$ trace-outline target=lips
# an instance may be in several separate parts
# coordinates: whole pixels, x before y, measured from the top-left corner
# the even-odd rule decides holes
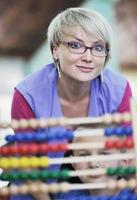
[[[94,70],[95,69],[90,67],[84,66],[77,66],[79,70],[83,72],[88,73]]]

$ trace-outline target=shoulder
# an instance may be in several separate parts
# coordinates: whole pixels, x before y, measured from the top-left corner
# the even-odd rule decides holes
[[[128,82],[126,78],[121,74],[116,72],[114,72],[106,68],[107,69],[104,69],[103,73],[103,77],[104,81],[103,84],[103,88],[109,90],[112,94],[113,92],[116,93],[124,93],[125,90],[127,86]]]
[[[22,91],[27,90],[34,90],[42,87],[48,85],[45,83],[48,83],[53,80],[55,79],[56,69],[57,68],[55,68],[53,63],[50,64],[45,66],[39,70],[35,72],[30,75],[27,76],[24,80],[19,83],[16,87],[19,91],[22,90]]]
[[[105,68],[103,72],[104,80],[105,83],[110,83],[115,85],[115,86],[127,83],[127,79],[121,74],[117,72],[115,72],[107,68]]]

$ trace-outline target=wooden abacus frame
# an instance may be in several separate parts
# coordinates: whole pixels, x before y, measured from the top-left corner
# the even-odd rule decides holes
[[[137,112],[136,105],[133,99],[131,101],[131,113],[122,113],[124,114],[117,113],[113,114],[109,114],[99,117],[94,118],[90,117],[80,118],[76,118],[48,119],[41,119],[37,120],[33,119],[29,120],[24,120],[24,119],[17,121],[18,120],[13,120],[9,123],[4,122],[0,123],[0,128],[8,128],[10,127],[14,129],[22,129],[31,128],[35,129],[39,127],[41,128],[45,128],[49,126],[53,126],[80,125],[84,126],[88,125],[95,126],[100,125],[98,126],[106,124],[104,125],[106,126],[112,124],[117,124],[125,122],[130,122],[131,120],[133,130],[133,134],[135,147],[135,153],[131,153],[125,154],[123,156],[119,154],[117,154],[112,158],[109,157],[111,156],[97,156],[99,157],[93,156],[88,156],[83,158],[76,157],[78,158],[58,158],[52,159],[47,161],[47,158],[43,158],[43,162],[41,167],[45,167],[48,161],[51,164],[56,164],[67,163],[80,162],[84,161],[85,162],[91,160],[89,161],[102,160],[118,159],[131,159],[136,158],[137,152],[137,122],[136,124]],[[107,183],[98,183],[98,187],[96,184],[89,183],[85,184],[76,184],[72,186],[72,185],[68,183],[54,184],[48,185],[44,183],[37,185],[33,184],[31,185],[27,184],[23,184],[23,185],[18,187],[14,185],[9,187],[10,188],[5,187],[0,189],[0,194],[4,196],[11,194],[15,194],[19,193],[24,194],[31,192],[53,192],[66,191],[76,189],[87,189],[104,188],[109,187],[109,189],[113,189],[117,187],[117,188],[122,189],[128,186],[128,187],[135,188],[137,185],[137,180],[133,179],[129,181],[124,180],[116,181],[115,181]],[[83,175],[90,173],[95,173],[91,169],[89,173],[89,171],[85,171],[84,170]],[[37,161],[35,160],[33,167],[38,167],[37,165]],[[72,144],[71,148],[77,147]],[[16,163],[15,168],[20,164]],[[137,166],[137,158],[136,160],[136,168]],[[101,171],[100,171],[99,173],[105,173]],[[74,173],[72,172],[72,175],[76,174]],[[26,166],[28,167],[32,166],[31,164],[30,166]]]

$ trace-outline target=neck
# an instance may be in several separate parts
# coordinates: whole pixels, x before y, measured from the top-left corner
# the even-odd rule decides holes
[[[59,95],[62,99],[72,102],[79,101],[84,99],[89,96],[90,92],[90,82],[83,82],[75,80],[73,78],[66,76],[68,77],[63,76],[62,77],[58,79],[58,89]]]

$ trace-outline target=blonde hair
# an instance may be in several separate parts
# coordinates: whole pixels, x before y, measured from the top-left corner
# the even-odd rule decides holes
[[[67,34],[65,33],[69,33],[75,28],[73,27],[79,26],[85,31],[96,35],[97,37],[98,38],[106,43],[108,49],[109,49],[108,55],[106,58],[106,62],[110,56],[111,41],[111,37],[112,33],[111,28],[109,24],[105,18],[102,15],[95,11],[91,9],[83,8],[68,8],[57,15],[51,22],[48,28],[48,33],[47,33],[49,45],[50,45],[52,51],[53,46],[58,46],[63,37]]]

